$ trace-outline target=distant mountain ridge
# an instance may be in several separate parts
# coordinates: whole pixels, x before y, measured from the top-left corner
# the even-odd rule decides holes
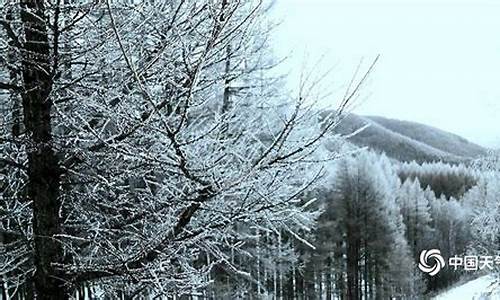
[[[348,114],[343,120],[333,131],[343,135],[348,135],[369,124],[369,127],[347,139],[352,143],[358,146],[364,147],[368,147],[376,151],[384,152],[391,158],[401,161],[413,161],[422,162],[441,161],[453,163],[464,162],[487,154],[487,149],[471,142],[455,134],[430,126],[414,122],[391,119],[377,116],[361,116],[353,114]]]

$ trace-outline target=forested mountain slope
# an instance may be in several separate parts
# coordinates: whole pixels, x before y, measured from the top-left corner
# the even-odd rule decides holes
[[[415,140],[426,144],[440,150],[463,157],[475,157],[486,154],[485,148],[473,143],[458,135],[430,126],[423,124],[401,120],[391,119],[378,116],[367,116],[367,118],[388,129],[406,136]]]
[[[361,116],[350,113],[333,131],[343,135],[348,135],[368,124],[371,125],[348,139],[357,146],[368,147],[377,151],[385,152],[390,157],[402,161],[410,161],[414,160],[420,162],[443,161],[452,163],[457,162],[465,162],[469,160],[486,154],[487,149],[473,143],[457,135],[426,125],[413,122],[397,120],[374,116]]]

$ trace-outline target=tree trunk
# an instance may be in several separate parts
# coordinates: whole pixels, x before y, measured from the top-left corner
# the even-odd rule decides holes
[[[19,136],[21,132],[20,107],[20,101],[19,96],[17,92],[11,91],[9,98],[11,103],[11,120],[12,124],[11,129],[11,133],[14,138]],[[17,78],[18,80],[18,75],[15,69],[17,57],[12,50],[7,56],[7,58],[9,65],[9,84],[14,86],[18,86]],[[14,21],[14,14],[11,7],[7,12],[5,18],[9,23]],[[9,40],[9,47],[17,47],[13,40]]]
[[[223,94],[223,100],[222,104],[221,113],[224,114],[228,112],[230,108],[231,103],[230,102],[230,94],[231,72],[231,46],[230,44],[226,46],[226,50],[225,73],[224,87]]]
[[[383,288],[381,278],[382,275],[379,273],[381,273],[378,266],[376,264],[375,266],[375,270],[374,274],[375,282],[375,295],[374,299],[379,300],[385,299],[383,297]]]
[[[344,262],[344,258],[343,241],[337,241],[334,251],[332,263],[333,263],[332,272],[334,272],[335,279],[335,283],[334,290],[335,288],[335,293],[338,297],[338,299],[343,300],[345,297],[346,292],[345,283],[345,279],[344,275],[346,271],[346,265]]]
[[[348,238],[347,247],[347,299],[352,300],[356,300],[359,298],[358,295],[359,288],[358,287],[358,260],[357,245],[357,241],[352,239],[352,233],[348,232],[351,230],[348,230],[347,240]]]
[[[59,160],[53,148],[52,141],[51,114],[52,101],[49,97],[52,87],[52,79],[50,67],[50,54],[44,4],[44,0],[23,0],[21,16],[26,41],[23,54],[23,78],[25,91],[22,95],[24,122],[31,145],[27,146],[28,156],[28,192],[33,204],[34,261],[36,270],[33,278],[34,282],[36,295],[38,300],[52,300],[67,299],[68,297],[65,291],[63,277],[54,265],[56,263],[61,263],[63,258],[63,250],[61,245],[53,236],[61,232],[61,223],[59,215],[60,205],[59,193],[61,176],[59,166]]]

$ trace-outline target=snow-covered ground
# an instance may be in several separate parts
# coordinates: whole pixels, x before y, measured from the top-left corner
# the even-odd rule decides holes
[[[499,285],[495,282],[493,277],[489,275],[483,276],[460,285],[440,294],[432,299],[435,300],[492,300],[500,299],[500,289]]]

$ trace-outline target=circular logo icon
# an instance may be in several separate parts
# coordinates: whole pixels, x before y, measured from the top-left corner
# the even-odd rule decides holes
[[[445,265],[445,261],[440,252],[440,250],[436,249],[431,249],[429,250],[423,250],[420,255],[420,260],[418,266],[420,270],[432,276],[436,275]]]

